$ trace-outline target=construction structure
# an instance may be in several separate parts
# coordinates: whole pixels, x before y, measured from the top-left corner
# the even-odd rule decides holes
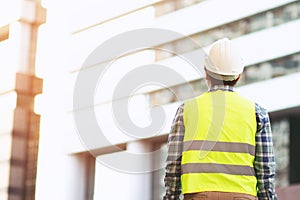
[[[41,5],[40,1],[33,1],[25,0],[23,1],[12,1],[1,6],[1,18],[8,21],[1,21],[0,28],[0,45],[1,57],[0,61],[1,65],[0,86],[1,121],[0,142],[0,175],[1,179],[0,186],[0,199],[7,200],[13,199],[18,200],[31,200],[35,199],[35,195],[39,138],[40,116],[34,112],[35,96],[42,92],[42,79],[35,76],[35,64],[37,43],[38,29],[41,24],[45,23],[46,17],[46,10]]]

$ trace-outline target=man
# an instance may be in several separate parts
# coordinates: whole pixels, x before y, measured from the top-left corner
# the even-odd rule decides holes
[[[208,91],[193,99],[185,101],[178,109],[174,119],[168,141],[168,153],[165,180],[166,193],[163,200],[179,199],[182,193],[185,199],[201,200],[250,200],[254,199],[265,200],[276,200],[274,181],[275,171],[275,164],[270,121],[267,111],[257,104],[239,95],[234,89],[235,84],[237,83],[244,68],[240,55],[229,39],[225,38],[213,43],[210,47],[205,63],[206,79],[209,87]]]

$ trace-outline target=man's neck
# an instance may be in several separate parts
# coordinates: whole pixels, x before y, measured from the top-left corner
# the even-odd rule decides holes
[[[215,91],[217,90],[230,91],[234,92],[235,90],[235,88],[233,86],[229,85],[213,85],[211,86],[210,86],[208,91]]]

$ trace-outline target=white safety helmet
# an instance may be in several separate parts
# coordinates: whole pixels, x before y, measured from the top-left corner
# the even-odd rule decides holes
[[[211,45],[209,49],[208,54],[205,59],[205,67],[208,74],[214,78],[220,80],[229,81],[236,80],[243,71],[244,67],[243,61],[241,56],[238,51],[234,46],[231,41],[227,38],[223,38],[223,39],[218,40]]]

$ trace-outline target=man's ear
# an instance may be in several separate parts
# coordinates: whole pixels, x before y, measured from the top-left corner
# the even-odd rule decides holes
[[[211,79],[210,81],[209,76],[206,70],[205,69],[205,73],[206,77],[205,75],[206,82],[209,88],[210,86],[211,88]]]
[[[205,73],[206,77],[205,77],[208,82],[209,79],[208,74],[206,70],[205,69]]]

